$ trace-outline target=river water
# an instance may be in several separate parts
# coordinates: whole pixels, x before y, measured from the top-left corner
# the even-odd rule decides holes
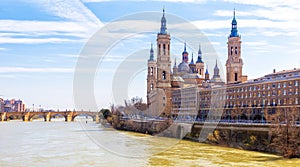
[[[13,121],[0,123],[0,166],[83,166],[117,166],[115,167],[124,166],[208,166],[276,166],[300,166],[300,159],[296,159],[288,160],[274,155],[215,146],[193,142],[186,141],[167,138],[154,137],[142,134],[121,131],[117,131],[94,124],[90,119],[79,118],[74,122],[65,122],[61,119],[55,119],[51,122],[36,121],[30,122]]]

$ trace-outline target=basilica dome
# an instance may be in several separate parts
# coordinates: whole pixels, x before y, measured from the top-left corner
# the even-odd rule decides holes
[[[188,63],[184,62],[181,62],[178,66],[178,72],[184,72],[188,73],[190,71],[190,67],[189,67]]]

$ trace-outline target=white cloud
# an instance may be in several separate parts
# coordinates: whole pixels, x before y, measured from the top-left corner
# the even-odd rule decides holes
[[[175,2],[190,3],[202,3],[208,1],[206,0],[151,0],[154,1],[169,2]],[[83,0],[81,1],[87,3],[94,2],[92,3],[97,2],[101,2],[114,1],[118,1],[116,0]],[[138,1],[136,2],[141,1],[147,1],[145,0],[128,0],[131,1]]]
[[[40,0],[38,1],[25,1],[28,3],[33,3],[38,4],[41,8],[41,10],[62,18],[62,21],[47,21],[37,20],[33,21],[21,20],[0,20],[0,31],[2,32],[0,35],[0,43],[34,43],[34,44],[38,43],[69,42],[73,42],[75,41],[84,42],[73,38],[87,39],[97,30],[104,24],[87,8],[78,0]]]
[[[253,5],[265,7],[270,7],[287,6],[292,7],[299,6],[299,1],[297,0],[274,0],[276,1],[272,0],[253,0],[249,1],[241,0],[224,0],[225,2],[229,2],[241,4],[248,5]]]
[[[75,70],[74,69],[68,68],[39,68],[23,67],[0,67],[0,73],[71,73]]]
[[[62,38],[20,38],[0,37],[0,45],[1,43],[10,44],[34,44],[51,43],[55,43],[72,42],[83,42],[79,40],[73,40]]]
[[[90,25],[85,25],[88,26],[94,25],[97,26],[101,26],[102,24],[99,20],[88,8],[84,6],[80,0],[39,0],[34,2],[40,4],[41,7],[45,10],[55,15],[72,21],[79,22],[90,23]]]
[[[232,17],[233,15],[233,11],[231,10],[216,10],[213,15],[217,16],[221,16]],[[254,13],[242,11],[236,11],[236,14],[239,16],[252,16],[253,14]]]

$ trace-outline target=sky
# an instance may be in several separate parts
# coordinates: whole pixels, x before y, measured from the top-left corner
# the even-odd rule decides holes
[[[39,107],[46,109],[86,109],[94,110],[108,107],[116,101],[120,103],[123,99],[117,101],[115,96],[126,88],[125,97],[130,98],[136,96],[146,99],[146,67],[151,43],[156,44],[156,35],[159,31],[162,8],[166,10],[167,27],[171,36],[172,65],[175,58],[180,62],[180,55],[183,50],[183,42],[189,39],[173,38],[177,32],[173,28],[174,22],[171,18],[175,16],[185,20],[188,24],[178,22],[177,27],[187,29],[194,26],[205,36],[205,40],[199,38],[199,43],[207,41],[211,44],[217,55],[220,68],[224,69],[227,56],[227,38],[230,32],[233,11],[235,7],[239,33],[242,40],[242,56],[244,63],[243,73],[250,79],[257,78],[270,73],[275,69],[278,71],[287,69],[300,68],[300,17],[300,3],[296,0],[253,0],[249,1],[239,0],[163,0],[147,1],[83,0],[2,0],[0,6],[0,98],[7,99],[22,99],[28,108]],[[90,46],[92,39],[102,46],[106,55],[93,55],[99,62],[94,62],[97,67],[92,82],[93,99],[82,97],[84,105],[78,105],[74,101],[74,80],[79,62],[84,59],[86,48]],[[142,22],[141,26],[134,27],[136,32],[127,34],[130,22],[123,25],[120,21],[124,21],[124,17],[128,17],[126,21],[136,21]],[[120,73],[129,66],[137,69],[128,77]],[[205,44],[201,44],[204,60],[209,59],[210,54]],[[196,54],[198,48],[194,45],[190,45],[187,52]],[[114,35],[109,42],[109,37],[104,36],[103,32],[117,33],[121,36]],[[132,63],[126,63],[129,57],[134,57],[136,61]],[[89,101],[96,100],[96,106],[89,107]],[[125,88],[122,81],[117,76],[124,76]],[[214,64],[208,64],[211,73]],[[79,91],[86,92],[89,88],[83,88]],[[135,18],[141,14],[148,17]],[[145,28],[149,28],[147,33],[141,31]],[[146,13],[155,11],[159,15]]]

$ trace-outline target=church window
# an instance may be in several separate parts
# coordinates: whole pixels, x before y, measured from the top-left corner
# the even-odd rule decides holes
[[[239,74],[235,73],[235,81],[239,80],[238,79],[238,75]]]
[[[159,46],[159,53],[158,54],[162,53],[161,52],[161,44],[157,45]]]
[[[162,74],[162,79],[165,80],[166,78],[166,72],[164,70]]]
[[[151,67],[150,70],[150,75],[153,76],[153,67]]]
[[[238,49],[239,48],[235,47],[235,54],[238,54]]]

